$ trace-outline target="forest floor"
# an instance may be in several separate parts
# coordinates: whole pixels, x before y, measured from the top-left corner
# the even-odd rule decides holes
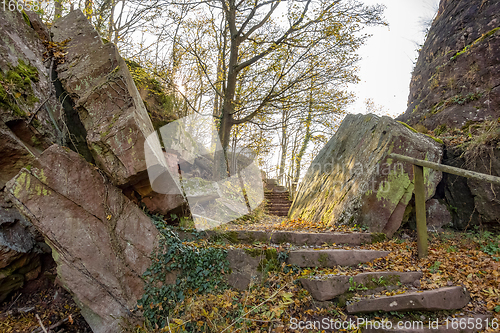
[[[300,332],[292,329],[290,324],[292,318],[305,321],[318,320],[325,318],[345,321],[358,320],[356,316],[346,314],[345,307],[338,306],[332,302],[317,302],[297,283],[297,279],[317,275],[337,274],[346,275],[354,275],[365,272],[386,271],[420,271],[424,273],[419,290],[430,290],[448,286],[462,285],[470,292],[471,302],[464,309],[453,311],[398,313],[374,313],[363,317],[372,320],[423,320],[426,324],[437,319],[442,323],[449,319],[465,316],[485,315],[491,320],[500,323],[500,235],[495,235],[487,231],[457,232],[450,230],[440,233],[429,233],[429,256],[424,259],[418,259],[416,239],[416,233],[410,229],[401,231],[392,239],[373,244],[347,247],[335,244],[325,244],[319,248],[365,249],[391,251],[387,257],[352,268],[347,267],[299,269],[292,269],[282,266],[280,272],[268,272],[268,278],[265,283],[252,285],[244,291],[227,290],[219,294],[197,295],[186,298],[184,302],[177,305],[171,314],[171,323],[169,327],[151,331],[166,332]],[[322,226],[301,220],[291,220],[269,216],[257,221],[241,221],[223,226],[221,230],[280,230],[310,232],[361,232],[366,231],[356,226],[352,228],[343,227],[337,228]],[[263,252],[269,247],[288,250],[307,247],[308,246],[278,245],[254,243],[253,247],[261,248]],[[400,288],[384,295],[394,295],[406,291]],[[244,247],[248,245],[234,244],[226,244],[227,247]],[[500,332],[498,328],[485,330],[485,332]],[[358,328],[354,327],[346,332],[360,332]]]
[[[318,275],[333,274],[352,275],[372,271],[423,271],[420,290],[428,290],[453,285],[462,285],[466,287],[472,299],[466,308],[456,311],[398,313],[385,314],[381,313],[369,314],[365,318],[375,320],[388,320],[403,319],[428,321],[471,315],[485,314],[500,323],[500,236],[484,231],[457,232],[449,230],[442,233],[431,233],[429,241],[429,256],[424,259],[418,259],[415,233],[411,230],[403,230],[393,239],[373,244],[349,247],[332,244],[325,244],[319,248],[367,249],[391,251],[387,257],[352,268],[347,267],[298,269],[284,264],[276,271],[268,272],[267,282],[252,284],[246,291],[224,290],[217,294],[191,295],[175,306],[170,316],[170,326],[162,328],[135,328],[137,332],[300,332],[289,328],[292,318],[299,320],[321,320],[325,318],[345,321],[358,319],[345,313],[345,308],[330,302],[316,302],[296,279]],[[51,332],[91,332],[69,294],[56,284],[50,272],[55,273],[53,268],[38,279],[27,284],[25,288],[13,295],[0,305],[0,332],[42,332],[37,316],[38,314],[46,328],[58,324]],[[225,225],[223,230],[277,230],[323,232],[363,232],[362,228],[329,228],[299,220],[291,220],[267,216],[257,222],[247,221]],[[234,244],[217,242],[213,244],[204,239],[185,243],[197,247],[215,246],[220,247],[250,247],[265,250],[272,247],[282,251],[305,247],[256,243],[249,245]],[[35,307],[25,314],[16,310]],[[398,294],[405,290],[394,290],[390,294]],[[346,332],[359,332],[358,328],[352,328]],[[484,332],[499,332],[491,329]]]
[[[0,332],[5,333],[30,333],[32,332],[43,333],[38,316],[46,329],[51,332],[56,333],[91,333],[92,331],[80,313],[80,311],[69,293],[56,283],[56,274],[54,262],[46,258],[42,261],[44,266],[44,271],[38,278],[25,284],[23,288],[8,297],[4,302],[0,303]]]

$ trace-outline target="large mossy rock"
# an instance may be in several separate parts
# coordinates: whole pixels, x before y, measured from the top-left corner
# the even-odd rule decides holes
[[[388,117],[380,117],[373,115],[361,115],[347,115],[337,132],[315,158],[300,185],[290,210],[290,218],[302,218],[330,225],[342,224],[365,225],[373,232],[382,232],[390,236],[400,227],[407,206],[412,196],[414,187],[413,178],[413,168],[411,164],[397,162],[387,157],[390,152],[440,163],[443,154],[442,145],[430,137],[418,133],[412,129]],[[436,187],[442,177],[441,173],[426,168],[424,173],[425,179],[426,197],[430,198],[434,195]]]
[[[149,257],[157,242],[158,231],[144,212],[122,194],[121,190],[112,185],[106,175],[79,155],[68,149],[55,145],[43,152],[30,169],[22,169],[18,175],[7,184],[7,191],[12,200],[31,221],[52,249],[52,255],[57,265],[58,278],[66,289],[71,292],[83,315],[95,333],[110,333],[123,331],[120,326],[138,319],[131,312],[143,292],[143,281],[140,277],[150,265]]]

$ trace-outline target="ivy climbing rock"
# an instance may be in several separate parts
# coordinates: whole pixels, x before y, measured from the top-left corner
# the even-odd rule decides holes
[[[400,226],[407,206],[413,194],[413,166],[407,163],[398,163],[387,157],[391,152],[440,163],[443,154],[442,145],[433,138],[418,133],[410,127],[400,123],[388,117],[379,117],[371,114],[365,115],[347,115],[337,132],[315,158],[302,181],[290,210],[290,217],[316,221],[329,225],[342,224],[365,226],[372,232],[383,232],[390,237]],[[434,195],[437,185],[441,179],[441,173],[427,168],[425,174],[426,199],[430,199]]]
[[[71,150],[54,145],[43,152],[30,169],[23,169],[7,185],[7,191],[14,204],[28,217],[52,249],[52,255],[57,264],[58,277],[63,286],[72,293],[85,318],[95,333],[110,333],[123,331],[120,326],[128,322],[141,321],[131,311],[143,292],[143,281],[141,277],[151,263],[149,257],[157,243],[158,230],[144,212],[122,194],[121,190],[112,185],[105,174],[89,163],[81,156]]]

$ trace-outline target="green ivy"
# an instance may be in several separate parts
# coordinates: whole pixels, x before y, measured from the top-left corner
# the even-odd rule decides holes
[[[229,263],[227,259],[227,253],[225,249],[210,247],[199,247],[183,243],[176,232],[167,227],[162,219],[152,218],[161,234],[158,249],[152,254],[152,264],[143,275],[145,282],[145,291],[143,296],[138,302],[138,306],[143,309],[145,319],[152,325],[162,327],[166,326],[170,311],[180,302],[195,294],[202,294],[220,292],[228,288],[223,275],[230,273]],[[170,274],[177,274],[175,284],[167,284],[166,278]]]

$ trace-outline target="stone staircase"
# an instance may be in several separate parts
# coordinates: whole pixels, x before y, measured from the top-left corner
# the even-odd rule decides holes
[[[305,269],[326,268],[356,268],[351,275],[333,274],[323,275],[307,275],[298,280],[320,306],[327,306],[331,302],[341,308],[350,316],[369,316],[374,313],[381,314],[407,313],[423,311],[449,311],[463,309],[471,299],[466,289],[461,286],[452,286],[429,290],[422,290],[419,285],[424,273],[416,271],[371,271],[360,265],[388,256],[390,251],[380,251],[348,248],[322,249],[323,244],[341,244],[352,247],[377,241],[379,235],[367,233],[318,233],[283,231],[266,232],[261,231],[234,230],[222,233],[223,237],[234,243],[256,244],[255,242],[273,245],[281,244],[290,249],[286,263]],[[250,281],[247,276],[255,274],[255,269],[248,271],[249,263],[253,260],[252,267],[260,263],[255,257],[250,258],[243,249],[237,249],[229,258],[233,272],[231,284],[239,289],[245,289]],[[485,330],[471,329],[455,329],[443,326],[429,328],[426,322],[422,329],[377,329],[362,327],[360,332],[413,332],[417,333],[432,332],[479,332]],[[472,320],[485,322],[486,316],[476,315]],[[469,317],[464,317],[466,322]]]
[[[286,217],[290,208],[291,203],[288,190],[284,186],[278,185],[276,179],[266,179],[264,182],[265,187],[264,190],[264,196],[266,200],[266,210],[268,214],[273,215]]]

